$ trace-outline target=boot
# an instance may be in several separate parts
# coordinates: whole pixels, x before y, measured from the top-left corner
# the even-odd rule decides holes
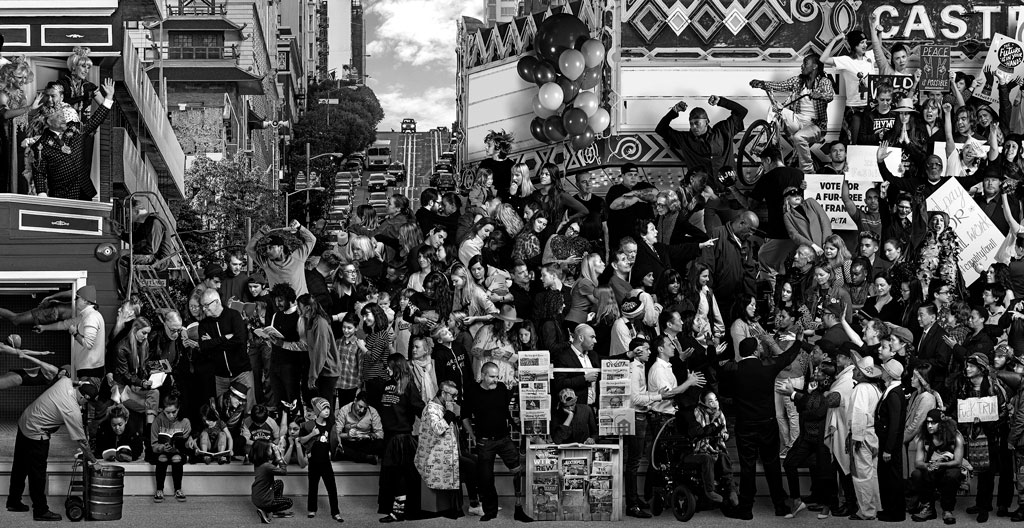
[[[400,522],[405,520],[405,510],[406,496],[402,495],[395,498],[392,508],[392,512],[388,515],[380,519],[379,522],[384,523]]]
[[[934,504],[930,502],[923,504],[919,512],[912,515],[912,519],[916,522],[922,522],[935,519],[937,518],[937,514],[934,507]]]
[[[1010,518],[1012,522],[1024,522],[1024,505],[1020,505],[1018,509],[1013,512]]]
[[[517,521],[526,523],[533,522],[533,519],[527,515],[522,505],[518,505],[515,507],[514,518]]]

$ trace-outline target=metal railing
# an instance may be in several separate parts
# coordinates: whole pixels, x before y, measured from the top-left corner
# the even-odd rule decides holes
[[[167,16],[203,16],[226,15],[227,7],[224,3],[212,5],[201,5],[180,3],[176,5],[168,3],[166,8]]]
[[[175,46],[171,45],[158,47],[159,51],[165,60],[232,60],[237,63],[240,57],[239,49],[236,43],[229,45],[207,46]]]

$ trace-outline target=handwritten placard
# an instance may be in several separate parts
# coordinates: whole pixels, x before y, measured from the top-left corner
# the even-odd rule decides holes
[[[957,400],[958,408],[958,423],[972,423],[977,419],[982,422],[993,422],[998,420],[999,412],[998,402],[996,396],[989,396],[985,397],[978,397],[959,399]]]
[[[950,45],[922,45],[921,50],[921,68],[920,89],[928,91],[949,91],[950,55]]]
[[[868,75],[869,101],[874,102],[877,96],[877,91],[879,86],[886,85],[892,86],[894,90],[894,99],[892,104],[896,104],[897,93],[901,93],[905,95],[911,93],[914,87],[914,81],[913,77],[905,75]]]
[[[975,269],[975,265],[980,263],[986,265],[992,261],[1005,237],[981,209],[961,184],[955,179],[950,179],[927,198],[928,211],[946,211],[950,218],[950,228],[954,230],[960,242],[960,252],[958,266],[966,284],[969,285],[979,278],[979,273]]]
[[[847,149],[847,178],[854,180],[868,180],[881,183],[882,178],[877,165],[877,157],[878,147],[863,145],[849,145]],[[890,147],[888,156],[884,159],[886,166],[893,175],[900,175],[900,167],[903,149]]]
[[[843,179],[843,175],[805,175],[804,179],[807,186],[804,192],[804,197],[816,199],[830,219],[832,230],[856,230],[858,227],[848,212],[847,208],[841,198],[841,194]],[[875,185],[875,180],[862,179],[858,180],[847,178],[851,200],[859,207],[865,207],[864,196],[866,191]]]

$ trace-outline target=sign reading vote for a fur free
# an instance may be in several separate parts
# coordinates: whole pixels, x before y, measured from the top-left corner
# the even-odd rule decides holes
[[[976,419],[981,422],[992,422],[998,420],[999,412],[997,396],[989,396],[987,397],[978,397],[959,399],[957,400],[958,408],[958,423],[973,423]]]
[[[805,198],[812,198],[819,203],[824,211],[829,217],[832,230],[854,230],[859,229],[849,213],[841,197],[843,179],[842,175],[805,175],[806,188],[804,192]],[[864,195],[867,190],[875,186],[874,181],[867,179],[857,179],[847,178],[846,181],[849,188],[849,197],[859,209],[865,207]]]

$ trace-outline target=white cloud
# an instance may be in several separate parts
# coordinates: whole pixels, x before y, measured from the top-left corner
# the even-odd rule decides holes
[[[379,26],[368,29],[367,35],[373,35],[373,40],[367,44],[367,53],[382,58],[386,55],[392,55],[395,61],[415,66],[442,65],[445,69],[455,71],[454,51],[457,33],[457,21],[463,16],[482,17],[484,0],[377,0],[366,6],[366,12],[380,20]]]
[[[422,89],[411,89],[405,86],[388,86],[379,88],[375,88],[375,92],[386,114],[385,118],[377,128],[382,131],[392,129],[399,130],[401,120],[405,118],[414,118],[417,122],[418,130],[426,130],[440,126],[450,127],[455,118],[455,91],[453,87],[447,86]]]

